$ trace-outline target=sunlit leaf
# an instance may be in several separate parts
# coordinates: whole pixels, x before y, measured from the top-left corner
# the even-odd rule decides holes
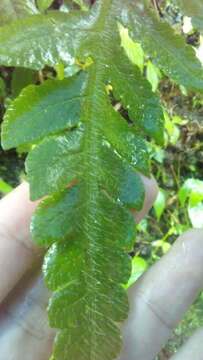
[[[51,5],[53,1],[54,0],[37,0],[37,4],[40,11],[43,12],[48,9]]]
[[[203,204],[201,203],[199,203],[195,206],[189,206],[188,209],[188,214],[191,222],[193,226],[193,227],[198,228],[203,228]]]
[[[164,190],[163,189],[159,189],[159,192],[156,200],[154,204],[153,203],[153,208],[154,208],[157,219],[159,220],[166,206],[166,194]]]
[[[190,206],[194,206],[196,205],[203,200],[203,181],[196,179],[187,179],[182,186],[179,191],[178,195],[181,205],[184,206],[187,198],[189,198],[189,202]]]
[[[158,88],[159,82],[161,75],[161,74],[158,68],[150,61],[148,61],[147,66],[147,78],[150,83],[152,87],[152,91],[155,92]]]
[[[126,288],[128,288],[133,285],[144,272],[147,268],[148,266],[146,261],[140,257],[136,256],[132,259],[132,266],[131,275],[129,280],[127,284],[123,286]]]
[[[12,186],[11,186],[6,182],[2,179],[0,177],[0,192],[4,194],[7,194],[8,193],[13,189]]]
[[[140,44],[135,42],[130,38],[128,33],[128,29],[123,27],[124,26],[120,26],[121,44],[124,48],[131,62],[138,66],[141,72],[143,73],[144,67],[144,53]]]

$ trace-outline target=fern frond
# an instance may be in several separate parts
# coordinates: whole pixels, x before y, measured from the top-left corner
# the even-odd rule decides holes
[[[32,85],[24,89],[7,111],[2,131],[4,148],[26,144],[34,144],[26,160],[26,165],[32,200],[51,195],[41,202],[34,215],[31,228],[34,240],[41,246],[49,247],[43,268],[47,288],[55,292],[50,300],[48,310],[50,325],[60,330],[56,338],[52,359],[57,360],[111,360],[118,355],[122,345],[120,331],[116,324],[126,319],[128,312],[128,299],[122,285],[128,281],[131,269],[131,262],[127,252],[132,250],[135,236],[135,221],[128,209],[141,210],[144,198],[144,189],[139,172],[150,175],[148,155],[144,135],[149,135],[163,143],[163,116],[158,99],[138,69],[131,64],[121,48],[117,19],[123,7],[118,7],[117,1],[99,0],[89,12],[73,12],[69,14],[52,14],[44,16],[34,16],[5,28],[12,48],[15,36],[10,32],[16,30],[16,39],[23,40],[15,55],[11,49],[0,50],[0,59],[10,64],[38,68],[46,64],[53,65],[60,61],[74,56],[83,62],[88,56],[93,60],[91,65],[71,78],[60,81],[50,80],[38,86]],[[112,86],[113,95],[128,113],[129,122],[114,108],[107,90],[108,85]],[[37,32],[42,18],[41,31],[37,44],[35,39],[32,51],[27,41]],[[23,35],[21,26],[27,26],[31,33]],[[62,30],[65,38],[56,43],[56,39]],[[50,25],[53,32],[45,47],[44,42],[50,32]],[[128,84],[128,88],[123,87],[124,80]],[[24,53],[20,59],[19,51]],[[4,37],[0,29],[0,38]]]

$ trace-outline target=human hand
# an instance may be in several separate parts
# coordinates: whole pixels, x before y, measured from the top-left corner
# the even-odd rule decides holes
[[[38,269],[42,260],[42,251],[32,241],[29,231],[30,218],[37,204],[29,202],[29,191],[28,184],[24,183],[0,201],[0,299],[1,303],[0,312],[0,360],[48,360],[51,350],[53,339],[55,335],[55,330],[49,328],[45,309],[50,295],[43,285],[43,281]],[[118,360],[152,360],[171,334],[171,330],[177,323],[203,287],[203,233],[198,230],[190,230],[181,236],[166,255],[146,272],[129,291],[129,297],[131,305],[131,312],[129,318],[125,323],[122,329],[124,340],[124,349]],[[200,329],[188,343],[171,359],[176,360],[202,360],[203,347],[202,342],[203,330]],[[153,180],[143,178],[146,190],[146,196],[143,210],[135,215],[138,222],[146,214],[156,197],[156,186]]]

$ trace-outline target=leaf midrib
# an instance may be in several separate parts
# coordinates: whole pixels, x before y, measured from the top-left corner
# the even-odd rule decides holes
[[[97,265],[91,255],[97,253],[98,244],[96,242],[96,238],[101,238],[100,231],[95,224],[95,214],[100,205],[100,188],[98,180],[101,163],[101,158],[100,154],[103,136],[99,129],[98,120],[98,113],[102,114],[102,110],[105,105],[105,85],[103,81],[105,77],[106,70],[100,59],[104,57],[104,49],[110,45],[103,42],[102,46],[98,47],[97,57],[99,60],[95,60],[94,64],[89,68],[89,77],[87,86],[88,98],[93,94],[92,101],[84,105],[84,120],[86,124],[86,129],[84,139],[84,155],[83,176],[85,180],[83,183],[82,198],[85,198],[86,204],[84,210],[85,214],[82,227],[84,229],[89,229],[88,237],[85,233],[84,235],[88,244],[85,255],[87,270],[83,271],[84,279],[86,284],[87,292],[92,300],[91,305],[87,304],[86,310],[91,318],[91,324],[95,324],[95,316],[97,312],[97,278],[93,275],[98,272],[96,271]],[[108,15],[111,5],[111,0],[103,0],[103,7],[97,24],[100,30],[99,34],[105,31],[106,26],[109,27],[108,20],[109,22]],[[97,336],[94,330],[91,333],[90,343],[92,344],[89,360],[94,359],[94,346],[97,342]],[[91,273],[91,287],[90,284],[90,277],[86,273]],[[109,62],[105,55],[104,62]],[[97,96],[99,99],[99,104],[97,104]]]

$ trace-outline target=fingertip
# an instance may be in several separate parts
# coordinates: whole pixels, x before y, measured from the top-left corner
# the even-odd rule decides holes
[[[145,197],[143,207],[139,212],[135,212],[135,211],[132,212],[135,217],[137,223],[139,222],[145,217],[155,201],[158,194],[158,186],[156,181],[154,177],[149,178],[143,175],[140,175],[144,185],[145,191]]]
[[[188,242],[186,241],[192,242],[190,241],[197,243],[195,242],[203,241],[203,230],[201,229],[196,228],[192,228],[187,230],[182,234],[181,234],[177,240],[177,241]]]
[[[143,181],[146,193],[146,197],[148,201],[152,204],[153,204],[157,197],[159,189],[156,179],[152,176],[151,178],[146,177],[142,175],[141,174],[142,181]]]
[[[203,260],[203,230],[195,228],[193,229],[189,229],[179,236],[171,249],[171,251],[176,251],[177,246],[178,247],[182,247],[183,251],[185,255],[193,257],[194,256],[198,258],[201,257]]]

